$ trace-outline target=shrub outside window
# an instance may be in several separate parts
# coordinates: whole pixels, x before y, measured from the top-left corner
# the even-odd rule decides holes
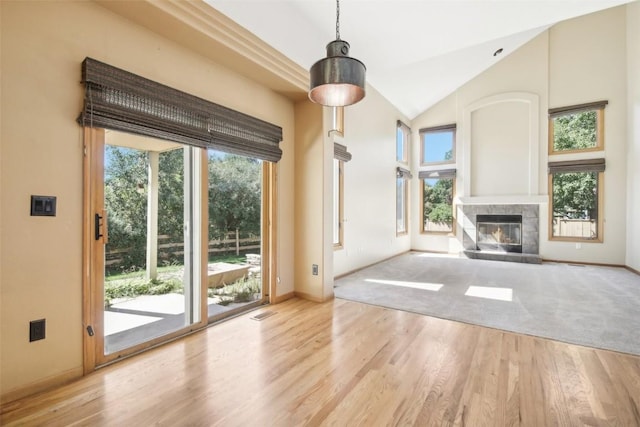
[[[552,154],[576,152],[591,151],[600,151],[604,149],[604,109],[608,101],[600,101],[594,103],[563,107],[549,110],[549,153]]]
[[[421,149],[421,165],[429,165],[455,163],[456,145],[456,124],[420,129]]]

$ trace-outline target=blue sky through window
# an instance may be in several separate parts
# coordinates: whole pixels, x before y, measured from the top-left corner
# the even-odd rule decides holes
[[[405,147],[404,133],[402,127],[399,126],[397,129],[396,148],[396,160],[402,162],[406,160]]]
[[[438,178],[427,178],[425,179],[424,180],[425,184],[432,188],[436,185],[439,180]]]
[[[423,134],[423,163],[428,163],[441,162],[452,159],[453,151],[453,131],[443,131],[441,132],[428,132]],[[450,159],[447,158],[447,153],[451,151]]]

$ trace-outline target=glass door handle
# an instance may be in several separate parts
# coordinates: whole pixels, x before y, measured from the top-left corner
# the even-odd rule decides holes
[[[99,213],[95,213],[94,220],[94,225],[95,241],[100,240],[102,237],[104,244],[108,244],[108,235],[106,215],[106,211],[104,209],[101,216]]]

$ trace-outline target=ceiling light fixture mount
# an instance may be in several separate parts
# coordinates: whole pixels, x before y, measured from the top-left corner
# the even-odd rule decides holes
[[[310,100],[321,105],[336,107],[352,105],[363,99],[365,95],[365,82],[366,66],[360,61],[348,56],[350,46],[348,42],[340,39],[339,24],[339,0],[336,0],[336,39],[326,46],[327,57],[316,62],[310,69],[310,89],[308,95]]]

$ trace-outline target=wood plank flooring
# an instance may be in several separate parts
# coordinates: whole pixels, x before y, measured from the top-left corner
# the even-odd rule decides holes
[[[283,426],[314,425],[525,426],[640,426],[640,357],[567,344],[337,299],[323,304],[294,299],[278,305],[266,307],[108,367],[61,388],[5,405],[1,411],[1,425],[180,426]],[[278,312],[262,321],[250,320],[254,315],[267,310]]]

